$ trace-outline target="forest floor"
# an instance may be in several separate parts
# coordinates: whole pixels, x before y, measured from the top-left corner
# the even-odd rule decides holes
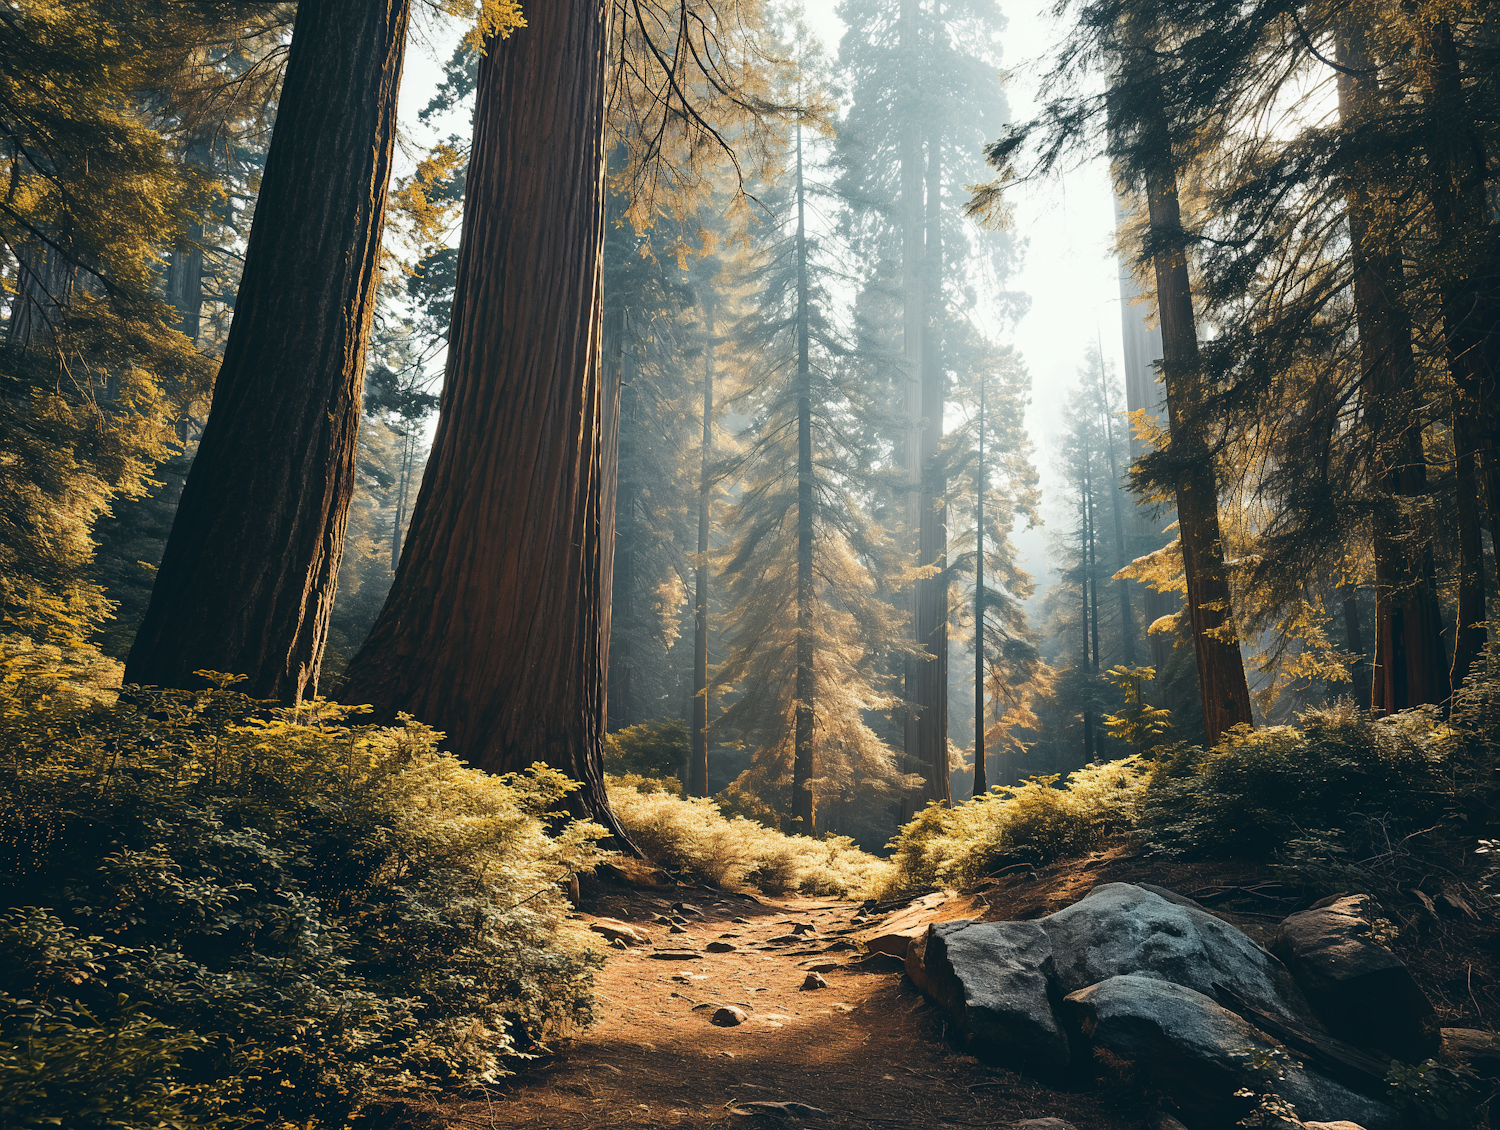
[[[555,1044],[552,1055],[482,1098],[387,1110],[371,1122],[382,1130],[450,1128],[577,1130],[617,1126],[695,1130],[786,1126],[853,1127],[883,1130],[1003,1127],[1022,1119],[1060,1118],[1081,1130],[1137,1130],[1150,1116],[1139,1091],[1103,1067],[1062,1090],[983,1063],[949,1045],[943,1014],[915,990],[895,958],[862,959],[848,939],[860,904],[828,899],[736,895],[690,887],[641,889],[588,879],[583,884],[578,916],[585,921],[608,916],[648,931],[652,945],[610,950],[597,979],[597,1021],[592,1027]],[[1263,942],[1296,900],[1262,869],[1226,863],[1171,866],[1121,848],[992,880],[942,905],[933,918],[1033,919],[1069,905],[1099,882],[1154,882],[1208,902],[1213,911]],[[702,911],[679,935],[658,921],[680,900]],[[803,1103],[821,1110],[817,1118],[776,1115],[747,1103]],[[720,1005],[738,1005],[749,1018],[736,1027],[717,1027],[711,1019]],[[1461,1009],[1436,999],[1445,1025],[1478,1024]],[[1442,970],[1415,970],[1431,996],[1442,998]],[[814,929],[796,943],[772,943],[801,923]],[[822,971],[827,988],[802,990],[808,970]],[[652,953],[679,948],[702,956],[665,960]],[[733,952],[706,953],[715,940],[733,943]]]

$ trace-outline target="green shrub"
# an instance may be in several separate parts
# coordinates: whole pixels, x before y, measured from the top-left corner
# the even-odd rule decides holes
[[[932,803],[899,831],[890,844],[896,871],[891,888],[908,890],[941,885],[969,886],[1009,859],[1041,863],[1095,849],[1114,834],[1132,827],[1145,783],[1139,758],[1132,757],[1075,771],[1060,788],[1056,776],[1035,778],[1015,787],[994,786],[990,793],[947,809]]]
[[[32,1117],[73,1126],[341,1125],[371,1092],[490,1082],[536,1052],[549,1032],[589,1022],[594,954],[588,937],[567,924],[560,882],[595,861],[600,827],[573,822],[548,830],[558,800],[576,786],[543,765],[504,778],[472,770],[436,749],[438,734],[408,719],[394,728],[357,725],[349,709],[322,703],[287,711],[238,695],[224,677],[208,692],[138,691],[130,702],[102,703],[87,668],[64,653],[14,646],[0,674],[0,892],[11,909],[0,923],[0,1015],[5,1093],[34,1093]],[[97,1087],[68,1083],[79,1072],[93,1072]]]
[[[770,892],[795,890],[811,894],[862,898],[883,888],[891,871],[889,864],[856,848],[848,838],[788,836],[742,816],[727,817],[711,798],[686,798],[640,779],[608,777],[610,806],[632,840],[656,863],[694,879],[725,887],[753,885]]]
[[[1173,850],[1266,859],[1293,841],[1334,838],[1374,819],[1391,829],[1407,827],[1440,811],[1441,761],[1435,744],[1440,728],[1432,713],[1413,710],[1376,722],[1348,703],[1303,714],[1300,729],[1287,726],[1235,730],[1212,750],[1175,746],[1157,761],[1146,796],[1144,827],[1157,843]]]
[[[680,774],[689,757],[690,738],[687,724],[679,718],[669,718],[645,722],[622,728],[604,739],[604,768],[606,773],[621,777],[632,775],[649,778],[677,780],[680,789]]]

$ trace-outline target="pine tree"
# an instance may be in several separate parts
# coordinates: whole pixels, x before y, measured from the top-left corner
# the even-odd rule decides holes
[[[193,3],[90,0],[81,3],[15,5],[0,22],[0,164],[6,187],[0,218],[0,280],[9,299],[0,364],[0,444],[7,454],[0,472],[0,611],[8,624],[32,635],[82,639],[109,616],[109,604],[94,559],[93,524],[111,508],[148,491],[152,472],[174,450],[175,425],[211,385],[212,367],[174,327],[177,315],[158,295],[164,254],[209,213],[217,196],[213,181],[181,163],[178,94],[202,72],[195,53],[223,33],[223,14]]]
[[[1008,112],[996,76],[1002,18],[987,2],[924,5],[918,0],[847,0],[838,11],[850,29],[840,46],[839,66],[848,90],[848,111],[839,133],[840,192],[848,205],[842,231],[861,268],[855,327],[868,381],[888,398],[886,437],[903,480],[885,486],[906,517],[904,538],[917,572],[905,599],[915,651],[905,660],[907,768],[925,777],[925,798],[948,801],[948,644],[947,491],[943,476],[943,424],[949,371],[972,372],[965,315],[975,298],[969,279],[971,268],[988,256],[1002,281],[1015,251],[1007,236],[982,234],[976,243],[960,220],[956,189],[978,178],[975,156],[984,137],[998,131]],[[922,802],[915,793],[904,801],[908,814]]]
[[[716,676],[731,700],[717,727],[752,748],[751,766],[734,785],[785,814],[788,828],[808,835],[832,828],[873,839],[883,824],[879,801],[898,792],[904,782],[867,716],[891,705],[881,686],[882,643],[895,629],[891,609],[878,592],[883,537],[859,504],[860,477],[870,460],[850,425],[862,390],[848,384],[841,359],[847,347],[831,313],[829,251],[807,225],[809,182],[803,131],[798,127],[792,140],[789,182],[761,196],[769,216],[755,226],[755,256],[743,265],[757,285],[753,311],[736,328],[735,343],[745,371],[731,408],[754,419],[734,458],[737,497],[724,522],[732,537],[721,569],[729,590],[728,653]]]

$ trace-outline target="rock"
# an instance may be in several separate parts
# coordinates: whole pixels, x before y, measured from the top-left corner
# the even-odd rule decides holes
[[[1061,1119],[1053,1117],[1043,1117],[1017,1121],[1010,1124],[1011,1130],[1076,1130],[1072,1124]]]
[[[904,959],[885,953],[871,953],[860,959],[843,964],[845,968],[851,971],[873,973],[902,973],[905,969]]]
[[[813,924],[809,923],[792,923],[791,933],[795,935],[802,935],[817,932]]]
[[[746,1012],[737,1006],[720,1006],[715,1012],[712,1018],[712,1023],[718,1026],[727,1027],[736,1026],[745,1022],[748,1018]]]
[[[910,905],[878,925],[855,935],[855,940],[871,953],[884,953],[904,959],[912,939],[925,933],[926,927],[933,919],[940,906],[952,897],[950,892],[938,891],[913,900]]]
[[[1302,1124],[1303,1130],[1367,1130],[1356,1123],[1345,1120],[1328,1122],[1304,1121]]]
[[[684,934],[688,932],[686,928],[681,925],[674,924],[669,927],[669,933],[674,934]]]
[[[802,940],[800,936],[796,934],[789,933],[772,937],[767,940],[767,944],[774,945],[785,945],[797,942]]]
[[[1153,884],[1143,882],[1136,884],[1142,889],[1148,891],[1179,905],[1192,908],[1207,913],[1211,913],[1208,909],[1192,899],[1170,889]]]
[[[739,948],[732,943],[725,941],[714,941],[707,944],[705,947],[706,952],[713,953],[721,953],[736,952]]]
[[[907,970],[915,984],[949,1014],[971,1050],[980,1058],[1015,1065],[1042,1076],[1055,1076],[1066,1070],[1070,1061],[1069,1044],[1053,1005],[1054,991],[1049,983],[1055,968],[1048,934],[1038,922],[977,922],[954,920],[930,924],[923,935],[907,951]]]
[[[1215,981],[1224,984],[1264,1011],[1293,1019],[1309,1020],[1312,1014],[1296,984],[1281,963],[1235,927],[1201,910],[1128,883],[1099,884],[1079,901],[1038,921],[1049,936],[1058,985],[1065,995],[1116,976],[1137,974],[1184,986],[1210,996]]]
[[[609,918],[601,918],[589,923],[588,929],[601,935],[608,941],[620,940],[627,945],[638,945],[649,944],[649,937],[646,932],[617,919]]]
[[[1399,958],[1371,937],[1373,909],[1367,896],[1349,895],[1289,917],[1282,922],[1269,946],[1293,974],[1314,1010],[1331,1033],[1356,1046],[1373,1048],[1406,1062],[1420,1062],[1437,1051],[1441,1038],[1436,1012]]]
[[[1472,1029],[1442,1028],[1441,1033],[1441,1049],[1444,1054],[1450,1054],[1462,1062],[1478,1075],[1491,1079],[1500,1078],[1500,1036],[1492,1032]]]
[[[1172,1100],[1189,1124],[1232,1125],[1245,1113],[1244,1103],[1234,1095],[1243,1088],[1262,1093],[1274,1090],[1295,1107],[1300,1118],[1331,1120],[1350,1118],[1371,1130],[1398,1130],[1401,1122],[1393,1110],[1317,1073],[1282,1059],[1279,1079],[1272,1080],[1265,1068],[1256,1066],[1252,1057],[1274,1055],[1276,1044],[1247,1023],[1196,990],[1145,975],[1122,975],[1069,994],[1064,1002],[1087,1040],[1130,1062]]]
[[[700,960],[702,955],[694,951],[682,950],[657,950],[650,954],[650,958],[662,960]]]
[[[816,990],[828,987],[827,981],[820,973],[811,971],[807,974],[801,986],[801,990]]]
[[[703,917],[703,911],[699,908],[691,904],[687,904],[683,902],[677,902],[672,904],[671,909],[675,910],[683,914],[690,914],[699,917]]]

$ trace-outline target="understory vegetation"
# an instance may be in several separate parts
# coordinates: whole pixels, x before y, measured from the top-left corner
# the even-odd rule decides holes
[[[0,1126],[119,1127],[341,1126],[371,1095],[492,1082],[542,1050],[549,1036],[590,1021],[597,940],[564,922],[566,879],[594,863],[603,829],[585,822],[550,823],[544,817],[576,785],[544,765],[501,777],[471,769],[436,748],[440,735],[410,719],[390,728],[358,724],[358,711],[318,702],[293,710],[253,701],[220,675],[205,692],[143,690],[117,699],[118,665],[89,650],[39,646],[10,636],[0,666],[0,1030]]]
[[[1128,758],[1006,787],[949,809],[929,806],[892,840],[893,890],[945,884],[965,886],[1014,863],[1041,864],[1084,853],[1127,838],[1162,856],[1269,863],[1311,895],[1353,890],[1378,893],[1437,872],[1477,884],[1488,852],[1484,836],[1500,794],[1495,777],[1500,760],[1500,683],[1492,656],[1483,678],[1471,678],[1445,719],[1437,708],[1419,708],[1376,719],[1347,701],[1305,711],[1295,725],[1233,730],[1214,748],[1168,742]]]

